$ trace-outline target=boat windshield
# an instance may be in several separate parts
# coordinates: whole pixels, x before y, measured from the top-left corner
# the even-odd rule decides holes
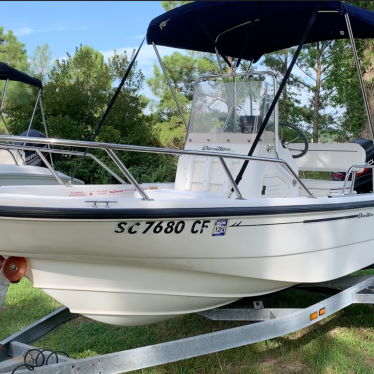
[[[257,133],[273,99],[274,95],[274,87],[263,77],[244,76],[225,78],[217,77],[200,80],[195,86],[191,113],[189,125],[189,132],[198,133],[218,133],[222,132],[235,133]],[[267,131],[274,127],[274,111],[268,122]]]

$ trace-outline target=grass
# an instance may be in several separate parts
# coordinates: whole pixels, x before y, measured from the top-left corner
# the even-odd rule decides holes
[[[368,305],[353,305],[312,326],[288,335],[250,345],[148,369],[140,370],[133,373],[164,374],[256,373],[262,374],[279,373],[314,373],[333,374],[374,373],[374,310]],[[80,317],[63,325],[47,336],[33,343],[34,346],[66,351],[73,358],[82,358],[174,340],[246,324],[241,322],[214,322],[197,315],[187,315],[172,320],[146,326],[132,327],[121,327],[108,325]],[[10,286],[0,318],[0,340],[58,308],[59,304],[41,291],[33,288],[28,280],[22,279],[21,283]],[[309,293],[294,288],[283,293],[262,297],[265,307],[306,307],[328,296]],[[373,270],[364,270],[355,275],[373,274]]]
[[[306,171],[300,170],[299,173],[299,177],[302,179],[307,179],[326,180],[330,180],[330,172],[316,171]]]

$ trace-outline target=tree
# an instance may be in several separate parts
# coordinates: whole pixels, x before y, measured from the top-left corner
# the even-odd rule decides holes
[[[4,62],[10,66],[20,70],[25,70],[27,63],[27,55],[24,44],[18,41],[16,37],[10,29],[7,33],[4,33],[4,28],[0,26],[0,62]]]
[[[116,89],[112,84],[122,78],[121,74],[126,70],[129,64],[129,60],[126,54],[114,56],[109,63],[105,63],[101,53],[88,46],[81,46],[75,50],[75,55],[68,55],[67,59],[56,62],[49,74],[49,79],[44,88],[43,98],[45,109],[45,113],[51,137],[79,140],[90,140],[96,129]],[[152,126],[152,116],[142,114],[147,103],[136,93],[142,85],[143,75],[139,72],[134,64],[132,73],[129,80],[124,86],[109,114],[102,130],[97,137],[96,141],[120,143],[149,146],[158,145],[157,133]],[[163,156],[129,152],[119,152],[118,156],[139,179],[149,181],[150,170],[156,171],[172,161],[167,161]],[[98,166],[90,161],[85,161],[76,176],[86,182],[104,183],[113,182],[112,178]],[[24,114],[19,106],[13,105],[9,115],[10,119],[9,123],[13,133],[19,133],[25,121]],[[59,157],[55,156],[55,168],[69,174],[74,170],[77,163],[75,158],[65,156]],[[108,164],[112,163],[105,152],[98,150],[91,150]],[[41,122],[35,121],[33,127],[43,132]],[[169,180],[173,170],[170,166],[170,172],[165,178]]]
[[[52,58],[52,52],[49,48],[48,44],[44,44],[43,46],[37,46],[30,58],[30,71],[32,75],[40,79],[44,83],[51,68]]]
[[[334,97],[334,104],[344,110],[341,119],[342,128],[346,131],[350,139],[360,137],[372,139],[371,132],[367,118],[357,72],[349,39],[337,41],[334,47],[333,61],[331,79],[328,80],[328,85],[336,87],[337,93]],[[361,72],[369,104],[369,111],[373,122],[374,120],[374,44],[372,39],[355,39]],[[374,1],[355,1],[349,3],[369,10],[374,11]]]
[[[24,119],[20,126],[15,128],[13,123],[13,129],[18,132],[15,133],[18,134],[26,130],[30,120],[38,93],[38,89],[19,82],[9,82],[6,98],[7,98],[4,111],[6,115],[14,113],[14,109],[7,107],[10,105],[19,111],[18,116]],[[44,44],[43,46],[37,46],[29,60],[29,63],[26,64],[27,68],[21,69],[30,75],[40,79],[44,84],[51,66],[51,57],[52,53],[49,49],[48,44]],[[41,118],[37,115],[32,124],[38,123],[41,127]]]
[[[16,37],[10,29],[7,33],[4,32],[4,28],[0,26],[0,62],[6,63],[8,65],[19,70],[27,72],[28,67],[27,60],[27,56],[24,44],[18,41]],[[13,93],[19,92],[19,88],[20,84],[16,82],[12,82],[8,85],[7,92],[7,98]],[[1,120],[0,131],[2,133],[6,133],[5,126],[4,128]],[[4,92],[2,87],[5,87],[5,82],[0,81],[0,91]],[[7,107],[8,103],[7,100],[4,104],[4,111]],[[6,113],[4,116],[5,121],[7,121]]]
[[[179,102],[185,117],[188,121],[193,91],[193,84],[198,77],[207,73],[218,73],[217,65],[212,60],[208,54],[206,57],[199,57],[202,55],[194,52],[184,55],[178,52],[174,52],[171,56],[164,56],[163,62],[168,75],[172,83],[175,94]],[[161,141],[165,146],[180,147],[183,145],[186,129],[165,77],[158,66],[155,64],[153,69],[154,77],[147,79],[147,83],[154,95],[159,98],[159,102],[153,101],[151,104],[151,110],[155,112],[157,125],[161,132]]]
[[[296,79],[295,75],[291,73],[290,77],[287,82],[283,90],[279,103],[279,117],[281,121],[290,122],[295,124],[301,121],[303,116],[298,107],[301,102],[297,93],[301,88],[300,84]],[[273,53],[265,54],[263,64],[268,67],[272,71],[282,77],[286,74],[288,66],[292,59],[296,49],[294,48],[288,48]]]
[[[337,120],[337,113],[329,106],[333,103],[336,93],[336,89],[329,84],[334,58],[334,48],[335,42],[331,41],[317,42],[304,45],[298,58],[296,63],[299,73],[292,73],[283,91],[280,101],[280,119],[288,121],[297,125],[302,125],[311,130],[313,142],[326,141],[333,132],[334,136],[341,135],[337,130],[335,124]],[[265,55],[264,64],[274,71],[284,76],[289,63],[295,52],[295,48],[291,48]],[[307,104],[301,105],[301,95],[305,97],[309,96]]]
[[[184,5],[193,1],[161,1],[161,4],[166,11],[168,11],[180,6]]]
[[[295,80],[306,88],[312,95],[309,101],[309,107],[305,107],[310,110],[305,112],[304,119],[306,123],[311,126],[313,141],[317,142],[321,140],[321,132],[333,126],[335,121],[332,113],[328,113],[327,105],[332,102],[332,97],[335,92],[335,88],[331,87],[326,84],[326,80],[330,75],[332,63],[332,51],[333,41],[325,41],[321,42],[311,43],[304,46],[297,64],[298,68],[304,73],[304,79],[293,76]]]

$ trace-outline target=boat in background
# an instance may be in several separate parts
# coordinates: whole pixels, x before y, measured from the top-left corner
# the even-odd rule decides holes
[[[373,192],[373,170],[370,168],[365,168],[362,172],[356,173],[354,183],[354,190],[358,193],[369,193]],[[374,165],[374,150],[373,141],[371,140],[361,138],[357,138],[351,142],[360,144],[364,148],[366,153],[366,157],[365,164],[370,165]],[[331,180],[338,181],[344,181],[346,176],[346,172],[331,172]]]
[[[195,82],[185,150],[57,139],[0,136],[1,146],[18,142],[104,149],[131,184],[67,186],[24,186],[0,187],[0,229],[4,234],[0,243],[0,253],[6,258],[1,269],[8,279],[16,282],[24,275],[38,287],[76,313],[107,323],[130,326],[151,323],[228,304],[246,296],[258,296],[288,288],[300,283],[313,283],[336,279],[374,263],[374,193],[356,194],[353,177],[365,168],[365,149],[359,144],[308,144],[301,130],[291,124],[280,124],[278,118],[278,99],[302,45],[306,42],[346,38],[352,34],[359,38],[374,37],[374,13],[342,2],[214,2],[192,2],[165,13],[150,22],[147,35],[148,44],[165,46],[189,49],[235,57],[237,67],[242,57],[255,63],[263,54],[299,44],[293,61],[279,87],[274,73],[255,71],[224,73],[202,77]],[[175,184],[167,185],[160,184],[140,185],[116,155],[118,151],[179,155]],[[324,181],[300,179],[299,172],[310,170],[346,172],[345,181]]]
[[[8,146],[0,147],[0,186],[25,185],[55,185],[61,183],[67,184],[70,180],[69,176],[60,172],[53,171],[53,161],[51,153],[43,152],[43,148],[51,150],[50,145],[37,144],[24,142],[15,145],[24,145],[24,148],[13,148]],[[41,96],[42,92],[42,82],[38,79],[30,76],[4,63],[0,62],[0,80],[4,80],[5,84],[0,105],[0,117],[9,135],[11,135],[3,114],[3,109],[9,81],[15,81],[39,88],[38,93],[32,114],[26,131],[19,136],[44,138],[48,137],[47,125],[45,119]],[[37,130],[31,128],[38,103],[40,105],[45,134]],[[71,183],[80,185],[85,183],[75,178]]]

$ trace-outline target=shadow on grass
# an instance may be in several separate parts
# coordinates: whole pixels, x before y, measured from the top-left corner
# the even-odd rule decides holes
[[[58,302],[51,298],[43,292],[41,290],[33,288],[31,282],[24,278],[17,284],[11,284],[5,299],[0,315],[0,338],[1,340],[18,331],[32,323],[57,309],[61,306]]]

